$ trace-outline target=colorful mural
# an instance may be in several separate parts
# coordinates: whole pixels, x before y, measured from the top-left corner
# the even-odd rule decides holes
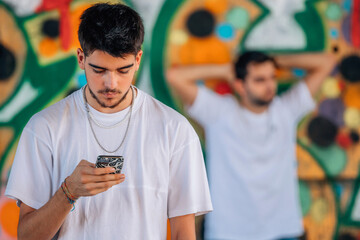
[[[359,140],[360,120],[360,12],[360,0],[168,0],[158,3],[161,7],[159,13],[150,7],[156,3],[144,5],[145,1],[134,1],[125,3],[154,14],[154,24],[147,23],[147,41],[144,45],[145,56],[141,71],[136,84],[153,93],[159,100],[183,113],[183,108],[179,100],[173,95],[164,78],[164,73],[168,66],[211,63],[218,64],[230,62],[241,52],[250,48],[278,54],[316,51],[333,53],[339,64],[326,81],[317,97],[318,109],[304,119],[299,126],[297,147],[300,195],[306,232],[305,238],[310,240],[343,239],[358,239],[360,235],[360,180],[359,176],[360,148]],[[78,68],[75,53],[79,45],[76,32],[81,12],[96,1],[90,0],[35,0],[31,1],[11,0],[0,1],[0,170],[1,176],[0,217],[0,239],[16,239],[16,228],[19,210],[15,202],[4,197],[3,193],[11,166],[19,136],[25,124],[34,113],[66,96],[86,83],[84,73]],[[305,74],[302,69],[278,70],[279,93],[289,88],[294,82]],[[205,83],[220,94],[231,94],[231,88],[220,79],[214,79]],[[193,123],[203,140],[202,128]]]
[[[43,108],[63,98],[74,90],[83,86],[86,82],[84,73],[77,67],[76,50],[79,45],[77,38],[77,31],[80,14],[95,1],[49,1],[45,0],[24,6],[24,1],[11,1],[12,7],[0,1],[0,161],[1,183],[0,212],[0,239],[15,239],[19,210],[15,202],[3,197],[6,183],[16,148],[16,144],[23,128],[32,115]]]
[[[316,111],[305,118],[299,126],[297,148],[300,196],[306,233],[304,238],[312,240],[327,239],[358,239],[360,235],[359,227],[360,201],[358,197],[360,148],[359,139],[360,122],[359,113],[359,80],[359,36],[360,11],[359,7],[360,1],[291,0],[287,1],[238,1],[234,0],[220,1],[213,0],[169,1],[165,2],[154,29],[157,34],[153,35],[152,51],[159,54],[151,56],[153,90],[157,98],[185,114],[183,107],[177,98],[170,92],[162,73],[168,66],[202,64],[218,64],[230,62],[236,58],[237,54],[245,50],[259,50],[274,54],[313,52],[325,52],[332,53],[338,61],[338,65],[326,81],[317,97],[318,107]],[[278,70],[277,76],[279,80],[279,93],[284,91],[305,74],[302,69]],[[230,86],[220,79],[215,79],[199,84],[204,84],[221,94],[232,94]],[[194,123],[203,140],[202,128]]]

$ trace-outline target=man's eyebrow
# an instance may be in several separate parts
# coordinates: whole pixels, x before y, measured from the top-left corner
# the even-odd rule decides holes
[[[106,68],[98,66],[94,64],[89,63],[90,66],[96,68],[104,70],[108,70]],[[134,64],[133,63],[119,68],[116,70],[120,70],[132,67]]]
[[[133,65],[134,67],[134,63],[118,68],[117,70],[120,70],[132,67]]]
[[[89,63],[90,66],[96,68],[100,69],[107,70],[106,68],[102,67]]]

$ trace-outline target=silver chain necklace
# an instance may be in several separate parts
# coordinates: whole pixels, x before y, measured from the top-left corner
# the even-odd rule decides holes
[[[87,85],[86,85],[83,90],[83,95],[85,108],[86,110],[88,121],[92,132],[96,141],[101,148],[103,150],[108,153],[113,153],[119,150],[123,144],[127,135],[131,119],[133,106],[134,102],[134,97],[135,95],[133,87],[131,85],[132,95],[132,99],[129,112],[126,115],[123,120],[109,127],[110,126],[105,126],[101,124],[97,124],[99,123],[93,118],[92,118],[88,104],[85,92]],[[124,119],[128,118],[127,117],[129,113],[129,118],[126,130],[123,138],[120,144],[114,151],[110,151],[108,150],[100,144],[100,142],[97,137],[93,128],[92,121],[96,123],[99,127],[101,127],[109,129],[119,125],[123,122]]]
[[[92,121],[93,122],[99,127],[106,129],[111,129],[116,127],[120,125],[129,117],[130,111],[128,111],[123,119],[117,123],[113,124],[115,125],[107,126],[101,123],[96,120],[91,112],[89,112],[90,118]]]

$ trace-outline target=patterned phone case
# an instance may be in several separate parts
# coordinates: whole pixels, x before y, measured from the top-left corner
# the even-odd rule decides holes
[[[96,168],[98,168],[113,167],[117,170],[113,173],[110,174],[120,174],[122,169],[124,160],[123,156],[115,156],[101,155],[97,157],[96,166]]]

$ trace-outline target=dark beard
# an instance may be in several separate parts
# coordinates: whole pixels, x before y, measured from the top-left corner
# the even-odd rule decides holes
[[[112,109],[116,107],[122,102],[126,99],[127,94],[128,94],[131,87],[130,87],[124,95],[119,101],[114,104],[110,106],[107,105],[99,100],[90,88],[88,84],[89,91],[91,95],[97,102],[100,106],[104,108],[108,108]],[[103,90],[99,91],[99,93],[112,92],[117,92],[117,91],[112,90],[108,89]],[[121,92],[118,92],[118,93],[122,94],[121,93]]]
[[[261,107],[269,106],[271,104],[272,100],[272,99],[268,101],[263,100],[259,99],[251,99],[251,102],[255,105]]]
[[[255,105],[259,107],[266,107],[270,105],[273,99],[273,98],[270,100],[266,101],[256,97],[251,94],[249,94],[249,99],[252,104]]]

